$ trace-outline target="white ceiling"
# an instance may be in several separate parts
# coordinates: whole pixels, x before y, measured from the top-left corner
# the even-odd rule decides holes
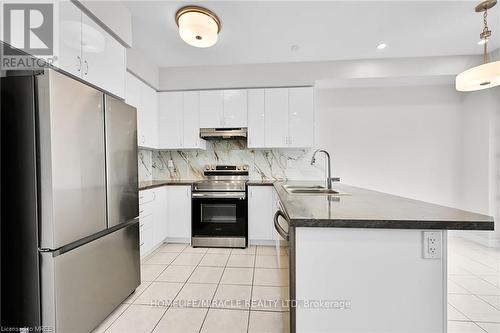
[[[191,2],[169,1],[125,1],[133,16],[133,44],[159,67],[180,66],[215,65],[356,59],[476,54],[482,53],[482,47],[477,45],[482,27],[482,15],[474,12],[476,1],[276,1],[195,1]],[[221,20],[222,28],[217,45],[207,49],[191,47],[179,38],[174,17],[178,8],[190,4],[204,6],[215,12]],[[489,46],[493,49],[500,47],[500,4],[489,13],[489,22],[494,35]],[[388,47],[380,52],[376,47],[381,42],[387,43]],[[299,45],[298,51],[291,51],[291,45]]]

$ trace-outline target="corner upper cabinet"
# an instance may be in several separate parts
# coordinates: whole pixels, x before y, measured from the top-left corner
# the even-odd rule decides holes
[[[183,92],[161,92],[159,95],[159,149],[175,149],[183,147]]]
[[[234,89],[230,90],[223,90],[223,127],[230,128],[234,128],[247,127],[247,90],[241,89]]]
[[[199,137],[200,119],[200,94],[196,91],[188,91],[184,92],[163,92],[159,94],[159,149],[206,149],[206,142]]]
[[[60,27],[60,53],[55,65],[61,69],[86,81],[110,93],[123,98],[125,95],[125,79],[126,65],[125,61],[126,53],[125,48],[115,39],[71,2],[61,2],[59,18]]]
[[[200,128],[220,128],[224,126],[223,115],[223,106],[224,102],[223,97],[223,91],[219,90],[209,90],[205,91],[199,91],[200,97]]]
[[[136,107],[137,111],[137,126],[138,146],[145,148],[158,148],[158,99],[157,92],[133,75],[129,73],[126,73],[125,80],[125,102],[130,105]]]

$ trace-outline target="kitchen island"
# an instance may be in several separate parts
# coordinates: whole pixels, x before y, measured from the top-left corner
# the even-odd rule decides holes
[[[276,182],[274,185],[280,200],[280,213],[289,225],[288,232],[290,251],[290,298],[296,301],[297,307],[291,309],[291,332],[447,332],[447,230],[494,230],[493,217],[341,184],[333,186],[339,193],[334,195],[290,193],[290,186],[312,186],[311,182]]]

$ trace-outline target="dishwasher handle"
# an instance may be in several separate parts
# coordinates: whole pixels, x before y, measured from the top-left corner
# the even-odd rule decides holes
[[[278,220],[280,216],[287,222],[289,226],[289,222],[286,217],[281,210],[277,210],[274,216],[274,226],[279,235],[287,241],[289,240],[289,236],[287,232],[281,227]]]

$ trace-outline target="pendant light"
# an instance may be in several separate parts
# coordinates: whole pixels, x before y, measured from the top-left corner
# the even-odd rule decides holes
[[[180,37],[191,46],[204,48],[212,46],[217,42],[218,34],[220,31],[221,26],[219,18],[211,11],[205,8],[197,6],[187,6],[179,9],[176,14],[176,22],[179,28]]]
[[[483,64],[469,69],[456,76],[456,89],[459,91],[476,91],[494,87],[500,85],[500,61],[489,62],[488,55],[488,41],[491,36],[491,32],[489,29],[487,21],[488,10],[495,6],[498,0],[485,0],[475,7],[475,12],[483,12],[483,19],[484,27],[480,37],[483,42]]]

